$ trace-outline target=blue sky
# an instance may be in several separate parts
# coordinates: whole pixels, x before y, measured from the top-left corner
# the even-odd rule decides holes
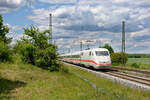
[[[60,52],[67,52],[69,47],[73,51],[79,50],[80,41],[83,41],[83,45],[85,50],[87,48],[87,44],[86,40],[91,40],[94,42],[89,43],[90,47],[93,48],[98,47],[98,45],[102,45],[109,42],[117,53],[121,50],[121,25],[122,21],[126,21],[126,51],[129,53],[150,53],[150,4],[149,0],[0,0],[0,13],[3,15],[4,23],[10,27],[10,32],[8,35],[9,37],[13,37],[13,43],[19,39],[23,36],[23,28],[28,27],[32,24],[38,27],[41,31],[47,29],[49,24],[49,13],[52,13],[53,17],[52,22],[53,20],[53,37],[57,44]]]

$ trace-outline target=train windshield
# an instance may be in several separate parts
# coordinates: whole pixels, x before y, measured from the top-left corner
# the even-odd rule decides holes
[[[98,56],[108,56],[109,55],[108,51],[95,51],[97,57]]]

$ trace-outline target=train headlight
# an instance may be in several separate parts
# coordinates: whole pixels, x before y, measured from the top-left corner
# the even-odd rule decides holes
[[[102,64],[109,63],[110,63],[110,61],[101,61],[98,63],[104,63]]]

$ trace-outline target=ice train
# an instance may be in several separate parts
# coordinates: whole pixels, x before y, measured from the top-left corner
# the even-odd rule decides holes
[[[104,48],[95,48],[93,49],[85,50],[72,53],[64,54],[60,55],[60,60],[71,63],[76,64],[83,65],[87,67],[90,67],[96,69],[109,69],[111,66],[111,60],[110,55],[108,50]]]

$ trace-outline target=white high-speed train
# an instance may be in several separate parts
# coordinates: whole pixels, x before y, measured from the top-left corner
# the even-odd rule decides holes
[[[60,55],[60,60],[71,63],[76,64],[78,64],[83,65],[87,67],[91,67],[95,69],[109,69],[111,66],[111,60],[110,55],[108,50],[104,48],[97,48],[93,49],[85,50],[81,51],[72,53],[64,54]]]

